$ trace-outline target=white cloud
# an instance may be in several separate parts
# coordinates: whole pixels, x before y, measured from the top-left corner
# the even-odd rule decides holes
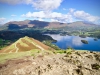
[[[83,11],[76,10],[72,8],[68,10],[70,11],[69,12],[65,14],[60,13],[56,12],[47,12],[43,11],[35,12],[31,13],[33,12],[29,12],[25,14],[21,15],[22,17],[31,18],[44,19],[50,19],[52,21],[61,22],[66,23],[73,22],[75,20],[85,21],[95,23],[95,24],[100,23],[99,20],[100,22],[100,17],[91,15],[90,14]]]
[[[75,10],[76,9],[70,8],[69,11],[71,13],[73,13]]]
[[[6,18],[2,18],[4,17],[0,18],[0,24],[3,24],[5,22]]]
[[[31,17],[38,18],[46,18],[46,14],[42,11],[38,12],[32,12],[34,13],[29,12],[26,14],[21,15],[22,17],[26,17],[31,18]]]
[[[59,21],[55,19],[51,19],[51,22],[59,22]]]
[[[100,17],[91,15],[92,14],[87,13],[84,11],[74,10],[76,9],[70,8],[68,13],[64,14],[56,12],[52,12],[52,10],[56,9],[60,6],[63,1],[64,0],[0,0],[0,2],[4,3],[13,4],[28,4],[32,5],[35,9],[40,10],[42,11],[37,12],[32,12],[34,13],[30,12],[29,12],[26,14],[21,15],[24,17],[33,18],[37,18],[43,20],[44,18],[49,19],[53,20],[51,21],[67,22],[73,22],[73,19],[82,20],[82,21],[86,21],[94,23],[99,23],[100,25]],[[15,16],[17,15],[10,15],[14,17]],[[66,10],[64,7],[63,10]]]
[[[11,16],[13,17],[18,16],[13,14]]]
[[[33,2],[33,7],[35,7],[37,9],[45,11],[50,11],[58,8],[63,0],[36,0],[34,1]]]
[[[51,21],[57,21],[66,23],[67,22],[72,22],[72,15],[68,14],[64,14],[56,12],[52,12],[46,13],[43,11],[39,11],[41,12],[32,12],[34,13],[29,12],[20,16],[30,18],[36,18],[47,19],[51,19]]]
[[[77,35],[76,37],[72,39],[72,43],[76,46],[81,46],[82,44],[81,40],[83,40],[79,37]]]
[[[63,14],[61,13],[55,12],[53,12],[49,14],[49,17],[52,18],[61,18]]]
[[[93,16],[88,13],[87,13],[83,11],[74,11],[73,14],[73,16],[84,21],[95,22],[99,20],[100,20],[100,17],[97,16]]]
[[[37,19],[40,21],[45,21],[41,18]]]
[[[58,41],[67,40],[69,40],[71,37],[67,35],[64,37],[65,36],[60,36],[60,34],[55,35],[55,34],[50,35],[52,34],[45,34],[51,36],[52,38]],[[56,38],[55,39],[55,37],[56,37]]]
[[[47,11],[51,11],[58,8],[62,2],[64,0],[0,0],[0,2],[4,3],[13,4],[30,4],[35,8],[39,10]]]

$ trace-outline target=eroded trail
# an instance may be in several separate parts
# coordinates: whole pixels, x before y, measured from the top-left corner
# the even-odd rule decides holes
[[[16,52],[14,53],[17,53],[19,49],[17,46],[17,43],[15,43]]]
[[[43,51],[45,49],[40,46],[32,42],[33,46],[34,44],[35,46]]]

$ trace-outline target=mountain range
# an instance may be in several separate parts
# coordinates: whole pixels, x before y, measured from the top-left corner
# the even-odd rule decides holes
[[[34,20],[25,20],[23,21],[15,21],[9,22],[5,24],[0,27],[1,31],[3,29],[17,29],[30,28],[48,28],[46,29],[51,28],[65,28],[69,27],[73,28],[77,28],[82,27],[80,28],[84,27],[86,28],[89,27],[98,27],[96,28],[100,27],[100,25],[98,25],[86,22],[80,21],[70,23],[66,23],[54,22],[49,22]]]

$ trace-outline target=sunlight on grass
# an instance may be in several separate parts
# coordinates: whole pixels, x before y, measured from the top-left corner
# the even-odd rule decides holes
[[[15,48],[14,44],[12,45],[11,45],[9,49],[14,49]]]
[[[20,41],[19,42],[21,46],[28,47],[28,45],[27,44],[22,42],[20,38]]]
[[[32,42],[36,45],[37,45],[36,42],[33,41],[28,38],[30,37],[25,36],[24,39],[27,40],[27,41],[32,43]],[[33,38],[33,40],[34,40],[34,39]]]
[[[44,51],[37,49],[33,49],[29,51],[20,52],[16,53],[10,53],[0,54],[0,63],[4,63],[6,61],[10,59],[23,57],[24,56],[32,56],[37,57],[40,52],[43,56],[44,55],[47,54],[45,53],[52,54],[54,53],[52,51],[44,50]]]
[[[30,52],[28,50],[27,52],[23,52],[15,53],[10,53],[0,54],[0,63],[4,63],[5,61],[9,59],[16,58],[24,56],[29,56],[30,54]]]
[[[67,54],[71,54],[73,50],[71,49],[67,49],[66,52]]]

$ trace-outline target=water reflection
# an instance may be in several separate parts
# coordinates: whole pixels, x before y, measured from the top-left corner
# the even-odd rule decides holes
[[[46,34],[52,37],[53,39],[57,40],[57,42],[52,44],[55,44],[59,47],[63,49],[65,49],[69,46],[75,49],[79,49],[88,50],[93,50],[100,51],[100,39],[97,40],[99,41],[94,41],[94,38],[90,37],[82,38],[78,36],[71,36],[65,35],[67,36],[61,36],[58,34]],[[85,44],[80,41],[82,40],[87,40],[88,42],[88,44]]]
[[[82,42],[81,41],[82,39],[81,38],[77,36],[78,37],[74,37],[72,40],[72,44],[76,46],[82,46]]]
[[[58,34],[51,34],[53,35],[49,34],[45,34],[51,36],[52,38],[58,41],[66,40],[70,39],[70,36],[66,35],[66,38],[65,36],[61,36]]]

